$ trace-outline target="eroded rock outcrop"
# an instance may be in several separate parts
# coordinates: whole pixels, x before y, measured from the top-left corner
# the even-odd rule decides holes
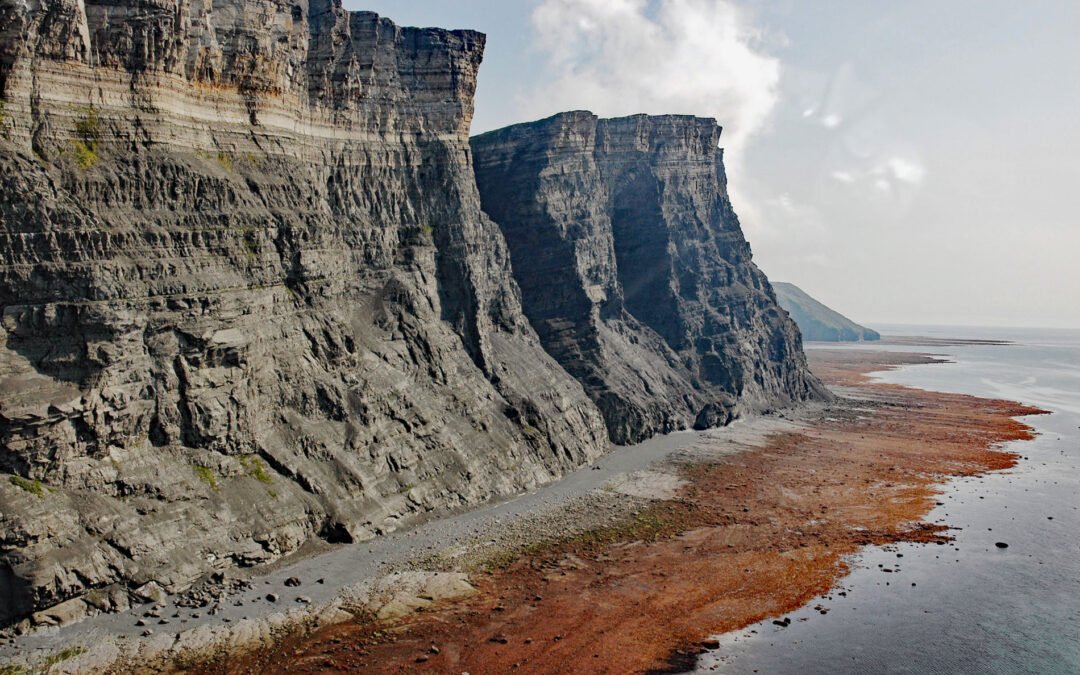
[[[474,164],[484,210],[499,224],[508,241],[516,280],[522,289],[524,309],[549,353],[582,383],[604,414],[613,441],[631,442],[665,430],[722,425],[744,410],[766,410],[820,394],[821,387],[807,369],[797,328],[778,306],[766,276],[755,266],[728,197],[722,151],[718,147],[721,129],[714,120],[682,116],[639,116],[602,120],[588,112],[574,112],[473,137]]]
[[[547,482],[598,455],[607,444],[600,414],[579,385],[542,348],[520,307],[503,237],[481,210],[468,159],[468,128],[484,37],[474,32],[400,28],[371,13],[345,11],[333,0],[195,2],[47,0],[39,4],[0,0],[0,303],[3,323],[0,374],[0,623],[67,600],[77,613],[122,605],[125,589],[152,583],[177,592],[212,570],[272,561],[317,536],[333,542],[364,539],[429,514]]]

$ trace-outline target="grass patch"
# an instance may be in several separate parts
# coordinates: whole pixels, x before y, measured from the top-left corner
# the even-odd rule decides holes
[[[19,664],[10,663],[6,664],[0,665],[0,675],[24,675],[27,671],[25,667]]]
[[[81,169],[86,170],[93,167],[99,160],[95,147],[88,145],[80,140],[74,140],[72,143],[76,165]]]
[[[74,646],[72,647],[67,647],[47,657],[44,661],[43,665],[46,670],[63,661],[68,660],[86,652],[86,648],[82,646]]]
[[[428,224],[424,224],[426,225],[421,226],[421,231],[424,235],[429,237],[433,236],[434,230],[433,226]]]
[[[263,483],[269,485],[273,483],[273,477],[267,469],[266,463],[258,456],[250,455],[252,456],[245,456],[240,459],[241,463],[247,470],[250,476]]]
[[[75,131],[76,137],[72,142],[76,164],[83,170],[89,169],[99,161],[98,150],[101,134],[101,124],[98,112],[92,105],[88,107],[79,109],[80,115],[75,124]]]
[[[254,233],[246,233],[243,237],[243,244],[246,252],[249,258],[252,258],[257,256],[260,250],[260,248],[255,238]]]
[[[257,258],[261,248],[259,244],[257,231],[255,227],[249,225],[245,225],[239,229],[241,244],[244,250],[245,254],[249,260]]]
[[[211,468],[203,465],[195,465],[194,468],[196,475],[212,489],[216,491],[218,489],[218,485],[216,477]]]
[[[217,154],[217,159],[222,168],[229,172],[233,172],[235,167],[233,158],[232,158],[231,154],[220,150]]]
[[[45,490],[43,484],[37,480],[32,480],[16,475],[10,476],[10,483],[15,486],[40,498],[44,497]]]
[[[100,118],[96,108],[90,106],[78,109],[81,115],[76,121],[75,127],[76,135],[82,140],[88,143],[95,143],[100,140],[101,130]]]

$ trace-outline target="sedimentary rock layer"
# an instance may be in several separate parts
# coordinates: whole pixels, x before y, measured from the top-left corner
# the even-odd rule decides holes
[[[588,112],[571,112],[473,137],[473,160],[484,210],[499,224],[509,244],[514,275],[522,291],[524,309],[549,353],[580,381],[602,411],[614,442],[631,442],[665,430],[722,425],[742,411],[769,409],[818,394],[820,386],[807,369],[798,330],[777,304],[766,276],[756,267],[728,197],[722,151],[718,146],[721,129],[714,120],[684,116],[639,116],[602,120]]]
[[[0,368],[0,624],[66,600],[45,622],[126,604],[126,589],[153,582],[177,592],[211,571],[272,561],[317,536],[330,541],[362,540],[439,510],[473,504],[553,479],[598,455],[606,445],[602,418],[583,390],[544,350],[523,314],[502,235],[481,210],[469,163],[467,136],[484,37],[475,32],[401,28],[371,13],[345,11],[333,0],[195,2],[46,0],[42,4],[0,0],[0,302],[3,325]]]

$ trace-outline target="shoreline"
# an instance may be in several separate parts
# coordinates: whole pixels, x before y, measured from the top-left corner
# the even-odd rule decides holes
[[[342,621],[395,604],[401,612],[427,606],[442,590],[436,577],[454,578],[444,572],[461,561],[436,559],[435,554],[465,550],[478,561],[505,556],[508,548],[528,546],[538,531],[598,527],[596,506],[603,517],[620,517],[650,500],[635,493],[653,493],[657,488],[651,468],[687,450],[707,435],[720,434],[744,444],[762,443],[771,434],[798,428],[819,413],[812,405],[774,415],[750,417],[710,432],[683,431],[653,438],[632,446],[616,446],[591,466],[585,465],[558,481],[529,492],[363,542],[337,546],[253,570],[234,570],[224,586],[237,585],[208,607],[180,607],[172,597],[160,607],[152,603],[137,605],[127,612],[96,614],[73,624],[36,630],[0,645],[0,669],[11,665],[34,673],[50,661],[55,672],[127,672],[126,663],[164,672],[192,658],[212,657],[223,651],[244,651],[274,644],[287,634],[308,632],[328,622]],[[301,587],[291,588],[283,584],[290,576],[302,579]],[[266,602],[267,593],[279,594],[279,603]],[[158,617],[145,618],[148,611],[170,622],[161,626]],[[310,599],[310,603],[294,603],[297,598]]]
[[[997,449],[1003,442],[1031,438],[1030,427],[1014,418],[1044,411],[1018,404],[872,382],[868,373],[939,359],[905,352],[822,350],[810,354],[815,371],[843,397],[817,420],[801,429],[775,433],[765,445],[724,453],[716,447],[735,443],[720,433],[670,461],[684,483],[673,496],[657,501],[630,523],[534,544],[517,559],[476,577],[476,593],[461,601],[429,609],[391,624],[356,620],[288,638],[270,649],[201,665],[194,673],[317,672],[341,668],[394,673],[404,668],[445,672],[574,672],[677,672],[692,665],[698,652],[713,645],[713,637],[788,612],[825,593],[849,572],[847,559],[868,545],[902,542],[945,544],[949,527],[923,522],[942,484],[950,479],[1014,467],[1018,455]]]
[[[343,668],[395,673],[402,668],[476,673],[520,667],[525,672],[569,672],[558,666],[570,662],[591,670],[676,672],[692,666],[705,639],[796,608],[831,588],[847,571],[846,557],[868,545],[901,541],[946,542],[945,526],[899,527],[926,514],[934,488],[949,477],[1010,467],[1016,456],[991,450],[960,451],[946,438],[938,438],[964,466],[936,466],[934,478],[921,477],[903,491],[892,467],[876,462],[864,446],[861,461],[872,461],[875,498],[862,504],[832,483],[792,480],[794,469],[824,475],[830,462],[824,444],[853,441],[850,436],[885,413],[893,425],[898,408],[910,415],[936,414],[927,406],[958,406],[949,421],[972,414],[980,420],[979,437],[966,439],[988,446],[1029,433],[1013,416],[1041,412],[1024,406],[871,382],[868,373],[910,364],[943,362],[925,354],[861,349],[810,351],[816,370],[841,397],[832,407],[814,406],[751,419],[711,432],[674,434],[612,452],[563,480],[515,499],[430,523],[417,529],[298,561],[259,578],[240,606],[222,603],[225,614],[255,618],[206,617],[177,637],[118,639],[108,633],[123,618],[130,635],[134,615],[97,616],[99,626],[78,624],[44,641],[39,658],[92,637],[95,647],[64,662],[65,671],[93,670],[123,662],[186,672],[319,672]],[[831,526],[830,508],[852,511],[872,527],[850,532]],[[297,591],[313,596],[311,605],[280,607],[293,599],[279,583],[297,573],[306,581]],[[363,549],[387,548],[398,554],[392,564],[375,565]],[[915,478],[928,468],[921,458],[903,471]],[[278,607],[259,600],[270,590],[283,595]],[[311,585],[318,573],[330,583]],[[757,494],[768,483],[781,489]],[[664,624],[664,614],[679,617]]]

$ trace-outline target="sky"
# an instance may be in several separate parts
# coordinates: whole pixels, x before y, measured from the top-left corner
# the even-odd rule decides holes
[[[345,0],[346,8],[374,10],[400,24],[478,29],[489,36],[477,94],[474,133],[578,108],[606,116],[675,113],[715,117],[721,123],[732,198],[759,266],[774,280],[791,282],[858,322],[1080,328],[1080,104],[1080,3],[1073,0],[814,0]]]

